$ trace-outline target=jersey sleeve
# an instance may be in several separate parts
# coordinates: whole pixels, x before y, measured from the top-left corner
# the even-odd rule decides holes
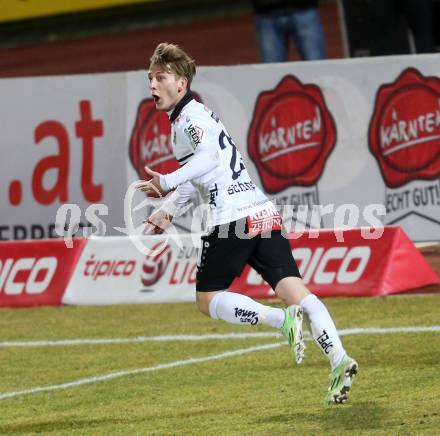
[[[174,217],[178,217],[182,212],[183,207],[188,203],[193,195],[196,191],[196,188],[190,182],[186,182],[179,185],[176,190],[167,196],[164,202],[159,209]]]
[[[206,113],[206,117],[189,118],[183,127],[184,135],[181,135],[183,141],[187,141],[194,153],[184,165],[179,169],[171,173],[161,176],[160,181],[162,189],[166,191],[173,189],[182,184],[202,176],[216,168],[220,163],[218,144],[218,135],[214,120]]]

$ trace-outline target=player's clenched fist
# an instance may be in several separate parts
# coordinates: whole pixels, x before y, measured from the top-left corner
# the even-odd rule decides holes
[[[151,215],[148,219],[144,221],[145,225],[145,234],[162,234],[165,230],[171,223],[173,216],[169,215],[169,214],[162,210],[158,210]]]

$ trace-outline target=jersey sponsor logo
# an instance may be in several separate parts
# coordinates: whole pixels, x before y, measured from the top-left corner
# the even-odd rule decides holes
[[[189,139],[192,147],[195,150],[201,142],[203,137],[203,133],[204,133],[203,129],[199,127],[192,124],[190,124],[187,128],[183,129]]]
[[[247,217],[248,231],[248,235],[253,236],[275,230],[282,230],[282,220],[280,215],[275,210],[265,209]]]
[[[209,205],[212,207],[210,208],[214,208],[217,206],[216,202],[216,198],[218,195],[218,188],[216,182],[214,186],[214,187],[209,190],[210,194]]]
[[[284,77],[273,90],[263,92],[258,96],[253,117],[248,134],[248,152],[251,158],[255,163],[265,189],[267,193],[275,194],[290,186],[311,186],[316,184],[322,173],[327,160],[336,143],[336,126],[319,87],[311,84],[305,85],[292,75]]]
[[[237,193],[243,192],[251,190],[255,190],[256,188],[255,184],[251,181],[247,182],[240,182],[234,183],[229,186],[227,190],[228,195],[233,195]]]
[[[7,258],[0,261],[0,293],[11,296],[16,295],[26,294],[30,295],[41,294],[48,290],[52,282],[57,270],[58,262],[57,258],[52,256],[39,258],[33,257],[24,257],[16,259],[12,258]]]
[[[436,77],[425,77],[416,68],[407,68],[393,83],[382,85],[377,92],[374,111],[369,128],[369,144],[371,152],[377,160],[387,187],[396,188],[416,179],[432,180],[440,178],[440,79]]]

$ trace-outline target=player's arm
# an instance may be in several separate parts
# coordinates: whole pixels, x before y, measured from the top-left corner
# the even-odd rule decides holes
[[[185,183],[202,176],[208,173],[214,169],[220,164],[220,160],[218,146],[218,139],[215,132],[210,128],[209,123],[204,123],[197,120],[197,127],[201,133],[200,141],[196,141],[186,138],[190,147],[193,151],[193,154],[184,166],[171,173],[164,175],[154,171],[145,166],[145,171],[152,177],[150,180],[142,182],[135,187],[149,196],[162,197],[175,188]],[[192,121],[188,121],[188,125],[194,126],[196,122]]]
[[[164,202],[148,219],[143,222],[146,224],[146,233],[160,234],[164,232],[166,228],[170,225],[174,217],[181,215],[183,209],[190,200],[192,196],[196,191],[194,187],[189,181],[183,184],[178,186],[177,189],[167,196]]]
[[[184,166],[173,172],[165,175],[161,175],[160,180],[160,186],[163,191],[169,191],[187,182],[200,177],[215,169],[220,163],[217,133],[210,124],[215,121],[210,120],[196,119],[189,120],[184,132],[186,132],[191,128],[194,134],[193,136],[187,135],[186,140],[193,151],[193,155]]]
[[[157,210],[161,210],[173,217],[181,215],[184,208],[190,200],[196,191],[196,189],[191,182],[185,182],[177,187],[177,189],[167,196],[161,207]]]
[[[213,150],[209,147],[198,149],[183,167],[171,173],[165,175],[161,175],[160,180],[160,186],[163,191],[169,191],[182,184],[205,175],[214,169],[219,165],[219,159],[218,150]]]
[[[217,150],[212,151],[207,147],[196,152],[185,165],[179,169],[169,174],[163,175],[150,169],[146,165],[145,170],[152,178],[147,181],[141,181],[135,188],[145,193],[149,196],[158,197],[163,197],[172,190],[194,179],[204,175],[216,168],[219,164],[219,156]]]
[[[212,118],[206,115],[207,119],[199,117],[188,118],[186,124],[182,129],[186,134],[182,140],[187,141],[186,148],[189,150],[193,150],[193,154],[183,166],[174,172],[164,175],[145,167],[145,171],[152,177],[150,180],[141,182],[136,188],[144,192],[149,196],[158,196],[162,197],[172,190],[185,183],[203,176],[218,167],[221,163],[219,153],[217,128],[213,128],[212,123],[216,124]]]

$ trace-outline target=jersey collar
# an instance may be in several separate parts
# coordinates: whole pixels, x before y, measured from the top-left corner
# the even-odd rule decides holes
[[[189,89],[186,94],[184,96],[177,104],[173,110],[169,113],[168,113],[170,120],[171,123],[173,123],[179,115],[186,104],[188,104],[193,98],[192,92]]]

